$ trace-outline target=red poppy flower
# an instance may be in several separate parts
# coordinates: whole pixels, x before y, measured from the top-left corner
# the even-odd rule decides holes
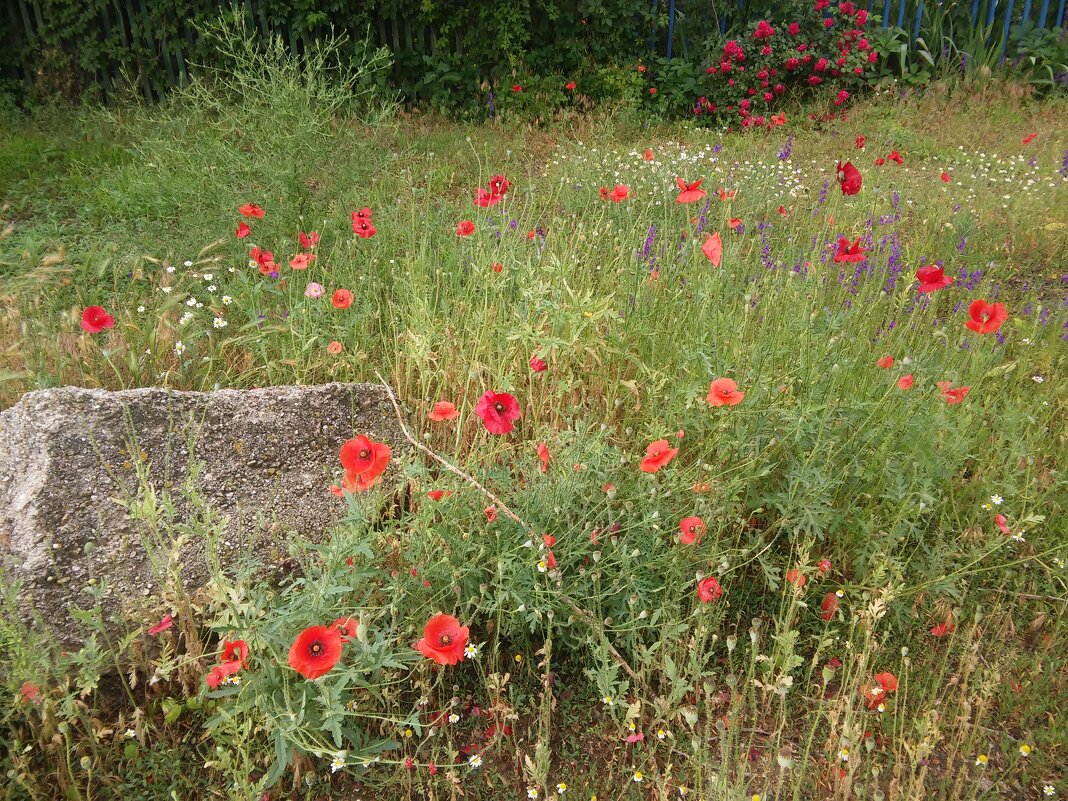
[[[643,159],[647,161],[653,161],[655,157],[652,149],[646,148],[643,154]]]
[[[253,246],[250,251],[250,259],[258,263],[260,275],[265,275],[276,270],[272,252],[262,249],[257,246]]]
[[[474,202],[477,207],[489,207],[498,203],[503,200],[503,196],[492,192],[484,188],[480,187],[476,190],[476,196]]]
[[[648,90],[650,95],[656,95],[658,91],[656,87],[652,87]]]
[[[519,93],[523,91],[523,87],[520,85],[512,85],[511,90],[514,93]]]
[[[945,183],[951,182],[951,175],[947,172],[943,171],[940,176],[941,181]]]
[[[357,483],[358,489],[369,489],[385,471],[391,458],[391,450],[388,444],[376,442],[364,435],[346,441],[341,447],[339,457],[349,479],[354,478],[361,479]]]
[[[41,697],[40,687],[36,683],[26,680],[22,684],[19,691],[22,701],[26,703],[40,703]]]
[[[927,293],[936,291],[949,286],[954,283],[954,278],[950,276],[945,276],[943,268],[933,264],[919,268],[916,272],[916,277],[920,283],[917,291],[920,293]]]
[[[114,319],[102,306],[91,306],[84,309],[80,324],[82,329],[89,333],[95,334],[100,332],[105,329],[111,329],[114,325]]]
[[[850,162],[843,164],[839,161],[836,166],[836,174],[842,193],[846,195],[855,195],[860,191],[862,184],[862,176],[858,169]]]
[[[456,231],[457,236],[466,237],[475,232],[476,228],[475,224],[473,222],[466,220],[462,220],[457,224]]]
[[[970,304],[969,309],[970,320],[966,321],[965,325],[968,329],[980,334],[985,334],[997,332],[1008,317],[1005,305],[1001,303],[988,304],[985,300],[977,299]]]
[[[312,231],[309,235],[302,231],[299,234],[299,242],[301,247],[305,249],[312,249],[317,245],[320,239],[320,235],[316,231]]]
[[[494,194],[504,196],[510,188],[511,184],[504,175],[493,175],[488,183],[490,191]]]
[[[1007,518],[1000,513],[995,515],[995,523],[998,528],[1004,535],[1011,535],[1011,529],[1007,523]]]
[[[934,636],[940,638],[951,632],[955,631],[956,627],[950,620],[948,620],[930,628],[929,632]]]
[[[824,558],[819,561],[817,565],[818,568],[821,573],[825,574],[829,573],[832,568],[832,564],[830,560]]]
[[[865,137],[862,135],[858,135],[855,140],[855,147],[858,149],[862,149],[865,147],[866,141]]]
[[[727,190],[723,187],[720,187],[718,194],[719,200],[722,202],[730,201],[736,198],[737,190]]]
[[[1026,145],[1029,144],[1037,137],[1037,133],[1030,133],[1022,138],[1022,144]]]
[[[866,253],[861,246],[859,236],[852,244],[844,237],[840,237],[837,246],[837,251],[834,257],[834,261],[839,263],[843,262],[854,263],[863,261],[866,257]]]
[[[680,540],[683,544],[690,545],[696,542],[699,544],[701,539],[706,532],[707,528],[703,520],[695,515],[681,520],[679,525],[681,533]]]
[[[786,577],[787,582],[795,585],[799,590],[803,587],[807,580],[803,573],[802,573],[797,569],[792,569],[787,572]]]
[[[565,84],[564,88],[569,91],[572,91],[576,89],[577,85],[575,81],[570,81]]]
[[[613,202],[618,203],[627,198],[630,191],[629,186],[622,184],[617,184],[610,194],[609,197]]]
[[[316,258],[315,254],[307,253],[301,253],[294,256],[289,262],[289,264],[293,269],[300,270],[306,269],[312,261]]]
[[[695,202],[705,197],[707,193],[699,188],[704,179],[699,179],[692,183],[687,183],[680,177],[676,177],[676,182],[680,191],[676,199],[676,203],[683,204]]]
[[[436,489],[428,492],[427,495],[431,500],[435,501],[439,501],[448,494],[445,490]]]
[[[533,372],[542,372],[547,370],[547,363],[536,355],[532,355],[529,361],[529,366]]]
[[[708,237],[702,246],[702,251],[711,264],[717,268],[721,266],[722,256],[722,241],[720,233],[716,232]]]
[[[205,677],[206,684],[213,690],[218,688],[223,681],[239,672],[242,666],[240,662],[236,660],[229,660],[213,667]]]
[[[740,218],[729,218],[727,222],[730,229],[737,231],[743,224],[743,220]]]
[[[370,219],[357,219],[353,218],[352,225],[354,233],[361,238],[367,239],[372,237],[378,232],[372,223]]]
[[[897,383],[897,387],[902,390],[905,391],[911,390],[914,384],[914,378],[912,374],[907,374],[899,379]]]
[[[346,309],[350,307],[353,301],[353,295],[349,290],[341,288],[337,290],[333,293],[331,302],[334,307],[340,309]]]
[[[242,221],[238,225],[235,231],[235,236],[240,239],[248,237],[251,233],[251,229],[246,223]]]
[[[453,665],[462,661],[469,634],[469,627],[462,627],[457,619],[449,615],[439,613],[430,619],[425,626],[423,637],[414,644],[414,648],[428,658],[442,665]]]
[[[249,649],[245,640],[238,640],[232,641],[228,640],[224,640],[223,645],[223,661],[230,661],[235,660],[239,662],[242,667],[247,667],[247,660]]]
[[[938,382],[942,390],[942,394],[947,404],[952,405],[958,404],[962,402],[970,390],[970,386],[964,386],[956,388],[950,388],[950,382]]]
[[[821,610],[820,617],[825,621],[830,621],[833,617],[839,606],[839,600],[835,592],[828,592],[825,596],[821,605]]]
[[[148,629],[147,633],[151,636],[156,636],[173,626],[173,617],[169,614],[165,614],[158,624]]]
[[[536,452],[541,463],[540,468],[542,473],[547,472],[551,456],[550,452],[545,442],[540,442],[536,447]]]
[[[706,577],[699,582],[697,588],[698,596],[703,603],[709,603],[718,599],[724,593],[718,581],[713,577]]]
[[[488,506],[483,510],[487,523],[493,523],[497,518],[497,511],[495,506]]]
[[[486,429],[492,434],[501,435],[511,432],[514,428],[513,422],[521,417],[520,407],[515,397],[507,393],[496,393],[488,390],[479,400],[475,408],[475,412],[482,420]]]
[[[265,215],[265,211],[261,207],[256,204],[248,203],[239,208],[239,214],[248,218],[263,219]]]
[[[496,262],[491,265],[491,269],[496,273],[501,273],[503,270],[503,264],[499,263],[500,262]]]
[[[351,216],[353,221],[363,220],[370,221],[372,217],[372,209],[365,207],[353,212]]]
[[[599,196],[601,201],[604,202],[608,200],[609,196],[609,191],[606,187],[602,186],[599,189]]]
[[[786,208],[782,205],[781,204],[778,208],[778,213],[782,216],[787,216],[788,212]]]
[[[712,407],[731,406],[739,404],[743,399],[745,393],[738,390],[736,382],[732,379],[726,378],[718,378],[711,382],[706,400]]]
[[[895,359],[890,355],[885,355],[878,359],[876,363],[878,368],[888,369],[893,367]]]
[[[646,455],[642,460],[640,464],[640,468],[643,472],[654,473],[669,463],[678,453],[678,448],[670,448],[668,440],[664,439],[660,439],[653,442],[647,446]]]
[[[328,344],[326,349],[329,354],[334,355],[339,355],[343,350],[343,344],[336,340],[331,340]]]
[[[342,651],[342,634],[336,626],[311,626],[301,632],[292,644],[288,656],[288,664],[296,671],[309,680],[318,678],[331,671],[340,659]]]
[[[889,153],[886,160],[892,161],[899,165],[903,165],[903,159],[901,155],[898,151],[894,150]]]
[[[434,406],[428,416],[428,419],[434,422],[440,422],[450,420],[457,418],[460,414],[453,403],[445,401],[438,401]]]

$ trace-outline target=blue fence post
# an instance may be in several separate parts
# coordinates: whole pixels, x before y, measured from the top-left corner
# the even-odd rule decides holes
[[[920,1],[917,6],[912,35],[912,42],[915,43],[919,36],[919,34],[924,6],[923,0]]]
[[[882,17],[882,26],[883,30],[889,26],[888,20],[890,12],[890,8],[891,0],[885,0],[884,5]]]
[[[666,53],[666,57],[669,62],[672,56],[676,0],[670,0],[669,5],[668,36]]]
[[[1057,14],[1054,27],[1058,27],[1063,26],[1064,21],[1065,9],[1066,4],[1065,0],[1061,0]]]
[[[1047,16],[1048,12],[1049,0],[1043,0],[1040,10],[1038,28],[1045,28]]]
[[[1000,59],[1004,59],[1007,47],[1008,35],[1012,17],[1012,13],[1015,0],[1009,0],[1007,8],[1005,12],[1005,17],[1003,25],[1003,33],[1001,45]]]
[[[992,26],[994,20],[996,9],[997,0],[990,0],[988,9],[988,13],[986,23],[987,27]]]
[[[658,9],[659,0],[654,0],[652,10],[652,21],[649,39],[649,43],[648,47],[650,52],[654,52],[656,43],[656,29],[657,31],[656,17]]]
[[[901,29],[903,29],[904,19],[905,21],[906,0],[899,0],[898,17],[896,26]]]
[[[1022,21],[1029,21],[1032,3],[1032,0],[1025,0],[1025,2],[1022,14]]]
[[[978,17],[979,4],[979,0],[973,0],[971,12],[971,23],[974,27],[976,25]]]

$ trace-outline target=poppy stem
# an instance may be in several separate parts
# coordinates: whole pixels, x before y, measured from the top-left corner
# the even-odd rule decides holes
[[[463,471],[432,450],[421,443],[413,436],[404,421],[401,409],[392,388],[377,370],[375,375],[386,391],[395,412],[402,434],[412,445],[449,470],[464,479],[482,492],[508,517],[516,522],[528,533],[532,533],[532,528],[496,496],[476,479]],[[617,662],[631,678],[637,680],[638,676],[624,658],[611,643],[603,629],[590,613],[576,605],[564,592],[560,594],[574,614],[581,618],[589,625],[599,631],[607,649]]]
[[[377,370],[375,374],[385,389],[393,407],[402,433],[412,445],[452,472],[456,474],[481,491],[508,517],[519,524],[528,533],[532,531],[531,527],[502,501],[476,479],[463,471],[432,450],[421,443],[414,437],[403,420],[402,412],[393,390]]]

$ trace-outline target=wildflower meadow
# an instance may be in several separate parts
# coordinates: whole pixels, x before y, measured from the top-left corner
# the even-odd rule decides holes
[[[153,386],[200,390],[341,382],[385,383],[406,435],[404,451],[355,429],[305,503],[345,509],[344,522],[320,544],[290,537],[286,582],[217,569],[205,593],[187,594],[168,553],[159,554],[161,582],[136,604],[119,641],[95,635],[79,650],[60,649],[45,626],[20,623],[10,582],[0,623],[0,797],[7,799],[761,799],[1033,799],[1068,795],[1066,446],[1068,309],[1068,116],[1063,96],[1038,98],[997,77],[784,105],[774,125],[662,121],[644,105],[571,110],[543,123],[450,121],[399,109],[387,93],[306,61],[251,57],[158,103],[46,108],[0,123],[0,407],[33,389],[67,385],[113,389]],[[209,509],[179,524],[177,484],[130,500],[131,513],[168,537],[195,538],[211,554],[219,528]]]

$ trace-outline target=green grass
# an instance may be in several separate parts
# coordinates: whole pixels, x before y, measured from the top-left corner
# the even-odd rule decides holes
[[[1005,85],[864,101],[843,120],[816,124],[797,112],[785,130],[749,136],[608,117],[567,119],[551,130],[459,125],[386,114],[378,121],[315,105],[294,86],[239,107],[193,92],[165,108],[96,110],[11,123],[0,135],[0,200],[6,205],[0,264],[0,405],[30,389],[69,383],[114,388],[154,384],[201,389],[389,378],[429,445],[486,483],[524,522],[484,520],[485,497],[431,462],[402,465],[414,499],[397,519],[369,527],[366,507],[322,550],[295,547],[306,577],[285,592],[219,578],[219,593],[154,659],[141,658],[121,703],[92,680],[92,666],[111,657],[51,658],[5,628],[0,674],[14,695],[26,679],[42,685],[44,704],[12,703],[3,737],[12,798],[167,797],[169,792],[257,798],[280,741],[297,764],[272,791],[294,797],[422,797],[427,793],[512,798],[566,782],[574,798],[678,798],[683,783],[695,798],[1037,798],[1048,781],[1062,793],[1068,733],[1059,711],[1065,693],[1065,372],[1063,255],[1066,243],[1063,100],[1029,103]],[[284,653],[298,630],[351,614],[368,632],[323,683],[294,681]],[[479,658],[434,674],[409,647],[438,609],[463,619],[482,648]],[[224,636],[247,638],[253,658],[241,688],[205,697],[202,678]],[[487,435],[472,407],[486,389],[515,393],[524,413],[516,433]],[[968,302],[996,298],[1009,307],[1001,341],[965,330]],[[958,282],[924,299],[915,294],[914,270],[938,259]],[[348,767],[331,775],[333,722],[352,699]],[[859,692],[885,670],[901,681],[883,713],[867,710]],[[833,262],[833,242],[872,234],[866,269]],[[662,436],[680,451],[655,477],[637,470],[647,444]],[[711,408],[704,397],[715,377],[732,377],[746,396],[738,406]],[[849,158],[863,171],[864,190],[850,199],[833,184],[834,162]],[[514,182],[502,205],[474,208],[473,191],[497,173]],[[116,317],[115,329],[91,337],[78,328],[82,308],[102,304]],[[320,232],[316,261],[304,272],[289,268],[299,230]],[[676,205],[674,176],[704,178],[710,204]],[[274,251],[281,276],[267,279],[246,264],[252,242]],[[699,546],[677,543],[679,519],[698,514],[709,527]],[[267,210],[246,241],[232,235],[246,201]],[[699,247],[712,230],[724,238],[723,267],[711,268]],[[454,401],[462,416],[447,425],[425,420],[434,400]],[[378,235],[355,238],[349,213],[369,205]],[[717,604],[699,603],[695,583],[714,574],[725,590]],[[538,572],[540,534],[549,532],[558,570]],[[429,712],[449,708],[462,719],[430,736]],[[971,387],[963,403],[947,405],[934,382]],[[488,744],[482,769],[468,769],[460,746]],[[356,296],[351,309],[332,309],[328,295],[341,286]],[[631,186],[624,203],[601,202],[598,187]],[[359,754],[393,741],[377,766],[363,770]],[[831,622],[818,617],[825,595],[844,592]],[[174,584],[157,611],[189,609]],[[488,737],[479,707],[511,732]],[[548,472],[538,470],[537,442],[552,452]],[[949,619],[957,631],[936,639],[927,630]],[[808,578],[799,592],[784,577],[795,568]],[[322,300],[304,297],[309,280],[326,287]],[[997,530],[994,513],[1005,515],[1017,541]],[[477,223],[471,238],[454,234],[461,219]],[[872,164],[896,148],[905,164]],[[283,711],[311,708],[292,726]],[[75,703],[77,676],[91,689]],[[432,488],[456,493],[433,503]],[[532,373],[533,354],[550,366]]]

